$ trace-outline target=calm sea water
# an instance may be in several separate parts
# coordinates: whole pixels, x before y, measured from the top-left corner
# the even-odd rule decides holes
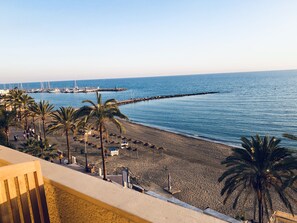
[[[123,87],[129,89],[124,92],[106,92],[102,93],[104,99],[115,98],[119,100],[131,98],[183,93],[191,93],[207,91],[219,91],[219,94],[206,95],[185,97],[144,102],[122,106],[121,109],[132,121],[196,137],[200,137],[229,144],[239,145],[241,136],[249,136],[257,134],[281,137],[283,133],[287,132],[297,135],[297,71],[289,71],[256,72],[223,74],[180,76],[141,78],[135,78],[100,80],[89,80],[77,81],[78,87]],[[82,100],[87,99],[95,100],[95,93],[81,94],[46,94],[31,94],[37,100],[43,99],[48,100],[56,106],[72,106],[77,107],[82,106]],[[63,82],[50,82],[51,87],[73,87],[75,81],[65,81]],[[40,83],[22,84],[26,88],[40,88]],[[297,147],[297,143],[283,139],[283,143],[288,146]]]

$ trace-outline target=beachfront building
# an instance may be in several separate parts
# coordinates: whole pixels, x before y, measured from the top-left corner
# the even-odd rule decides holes
[[[109,147],[108,150],[108,155],[112,156],[116,156],[114,155],[118,156],[119,154],[119,148],[117,147]]]
[[[4,89],[0,89],[0,95],[5,95],[9,93],[9,90]]]

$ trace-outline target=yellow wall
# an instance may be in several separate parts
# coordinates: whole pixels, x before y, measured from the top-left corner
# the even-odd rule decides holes
[[[0,146],[0,166],[26,162],[36,160],[40,162],[45,185],[45,189],[51,223],[59,222],[65,223],[80,222],[107,222],[118,223],[135,222],[144,223],[149,222],[168,223],[224,223],[225,221],[206,214],[181,207],[134,191],[80,172],[72,170],[64,166],[54,164],[31,156],[6,147]]]
[[[107,209],[93,203],[73,194],[60,189],[52,184],[45,182],[45,187],[48,206],[50,217],[51,222],[83,222],[104,222],[125,223],[129,223],[136,222],[124,217],[119,215]]]
[[[74,223],[72,222],[81,223],[91,222],[114,223],[122,223],[145,222],[149,222],[134,216],[124,216],[123,217],[124,213],[120,214],[116,212],[121,212],[115,208],[106,206],[107,205],[93,199],[78,192],[59,184],[46,179],[44,179],[45,183],[45,190],[50,218],[51,223],[61,223],[59,222],[68,223]],[[8,163],[0,159],[0,166],[8,165]]]

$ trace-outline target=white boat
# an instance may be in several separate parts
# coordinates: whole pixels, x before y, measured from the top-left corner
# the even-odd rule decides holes
[[[71,93],[71,90],[67,88],[66,88],[62,90],[62,93]]]
[[[59,88],[56,88],[52,89],[48,89],[48,91],[46,92],[51,93],[60,93],[61,92]]]

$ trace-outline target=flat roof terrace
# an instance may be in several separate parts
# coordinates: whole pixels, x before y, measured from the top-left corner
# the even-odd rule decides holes
[[[39,160],[41,164],[42,172],[44,179],[46,196],[50,218],[51,222],[116,222],[161,222],[179,223],[184,222],[189,223],[193,222],[210,223],[220,223],[227,222],[209,215],[181,207],[129,189],[109,182],[104,181],[88,175],[70,169],[56,164],[51,163],[6,147],[0,146],[0,166],[25,162],[35,160]]]

